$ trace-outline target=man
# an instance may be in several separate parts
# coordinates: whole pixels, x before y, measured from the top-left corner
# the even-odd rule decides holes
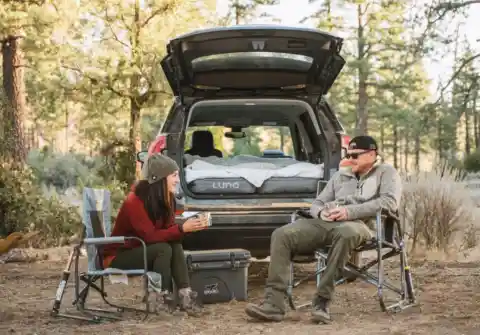
[[[325,188],[311,205],[310,214],[315,219],[302,219],[277,229],[273,233],[271,239],[270,262],[264,302],[259,305],[248,304],[246,308],[247,316],[266,321],[281,321],[285,315],[285,301],[292,255],[308,253],[331,244],[326,270],[322,276],[312,303],[312,321],[327,323],[331,321],[328,307],[333,295],[337,270],[344,267],[354,249],[372,238],[376,213],[381,209],[396,211],[401,197],[401,180],[399,174],[392,166],[381,162],[376,141],[371,136],[357,136],[350,141],[346,157],[350,162],[350,168],[340,170],[330,179]]]

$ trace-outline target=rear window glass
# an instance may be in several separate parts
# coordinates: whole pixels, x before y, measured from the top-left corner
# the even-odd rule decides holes
[[[259,52],[242,52],[218,54],[200,57],[192,60],[192,67],[194,71],[204,71],[213,69],[217,70],[236,69],[280,69],[300,71],[308,71],[313,62],[313,58],[303,55],[287,53]]]
[[[221,151],[224,157],[232,157],[240,155],[250,155],[260,157],[281,157],[285,156],[294,157],[294,152],[292,138],[289,127],[283,126],[253,126],[242,128],[247,137],[234,139],[225,137],[225,133],[232,129],[222,126],[210,126],[206,127],[190,127],[187,129],[185,143],[185,150],[191,149],[192,145],[192,135],[195,130],[208,130],[213,134],[215,148]]]

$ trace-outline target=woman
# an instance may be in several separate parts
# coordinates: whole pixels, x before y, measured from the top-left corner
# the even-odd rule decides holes
[[[181,308],[186,309],[192,308],[191,303],[195,294],[190,288],[189,277],[181,241],[184,234],[202,230],[208,228],[208,221],[195,218],[190,218],[182,224],[175,224],[175,206],[174,193],[179,182],[178,167],[175,161],[166,156],[159,154],[154,154],[148,158],[143,167],[143,179],[136,183],[120,208],[111,236],[137,236],[147,244],[147,256],[148,270],[161,274],[162,278],[162,289],[172,292],[172,277],[178,289]],[[143,260],[143,248],[137,240],[131,240],[122,245],[112,245],[103,249],[104,268],[108,267],[120,269],[140,269],[144,267]]]

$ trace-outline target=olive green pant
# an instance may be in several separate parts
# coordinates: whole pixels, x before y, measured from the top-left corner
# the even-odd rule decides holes
[[[268,299],[273,299],[272,303],[283,309],[285,294],[287,290],[290,273],[290,267],[292,256],[296,254],[304,254],[311,253],[317,249],[331,245],[328,256],[327,266],[321,277],[317,291],[317,295],[328,299],[332,299],[337,271],[341,271],[349,259],[354,249],[361,245],[372,237],[371,233],[367,226],[361,221],[327,222],[320,219],[301,219],[293,223],[281,227],[272,232],[271,243],[269,273],[266,286]]]
[[[178,289],[190,287],[188,271],[184,256],[183,248],[181,243],[156,243],[147,245],[147,264],[148,270],[158,273],[162,276],[162,289],[173,292],[172,281],[172,277]],[[110,265],[111,268],[116,268],[124,270],[137,269],[144,269],[144,264],[143,247],[128,249],[120,249]]]

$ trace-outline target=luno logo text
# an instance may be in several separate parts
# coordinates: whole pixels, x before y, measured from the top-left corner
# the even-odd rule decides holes
[[[217,189],[238,189],[240,188],[240,184],[237,182],[213,182],[212,187],[212,188]]]

